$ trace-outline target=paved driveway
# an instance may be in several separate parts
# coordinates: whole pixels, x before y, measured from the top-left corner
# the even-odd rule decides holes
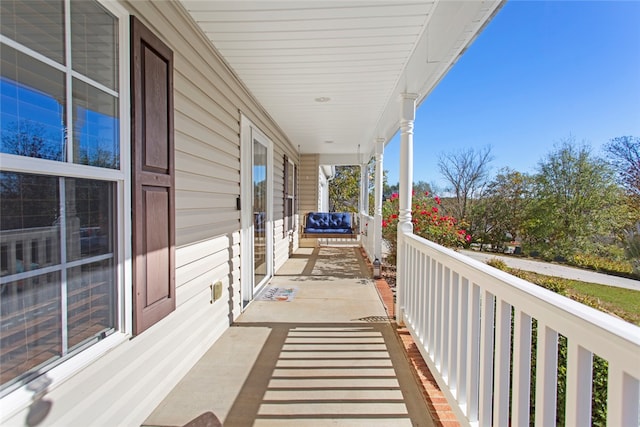
[[[498,258],[504,261],[508,267],[529,271],[552,276],[618,287],[640,291],[640,281],[595,272],[561,265],[557,264],[507,256],[502,256],[498,254],[464,250],[460,250],[461,253],[483,262],[493,258]]]

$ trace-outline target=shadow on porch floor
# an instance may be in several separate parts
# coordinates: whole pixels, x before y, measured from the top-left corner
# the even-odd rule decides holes
[[[254,301],[147,419],[144,426],[183,426],[203,413],[210,412],[225,426],[322,426],[326,425],[359,426],[433,426],[428,411],[402,348],[392,327],[358,248],[319,247],[299,250],[280,270],[269,285],[299,288],[292,302]]]

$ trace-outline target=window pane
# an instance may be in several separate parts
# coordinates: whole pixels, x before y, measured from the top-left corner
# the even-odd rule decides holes
[[[65,124],[65,81],[64,74],[5,45],[1,45],[0,87],[1,91],[0,124],[2,130],[1,151],[10,154],[55,160],[65,160]]]
[[[114,262],[113,257],[96,263],[87,264],[73,268],[68,271],[67,303],[68,341],[69,350],[79,346],[93,339],[98,339],[114,329],[116,325],[115,304],[115,271],[113,266]]]
[[[72,62],[73,69],[114,90],[118,90],[117,60],[118,56],[118,23],[116,18],[109,13],[97,3],[84,0],[72,0],[71,5],[71,24],[72,36],[71,40]]]
[[[59,263],[60,259],[59,251],[60,243],[59,217],[60,209],[58,178],[7,172],[0,172],[0,242],[1,252],[0,261],[2,277]]]
[[[74,148],[74,163],[77,163],[107,168],[116,169],[120,167],[118,104],[117,99],[110,95],[77,79],[73,79]]]
[[[58,178],[3,172],[0,176],[0,291],[0,378],[3,388],[44,363],[61,356],[60,272],[56,271],[38,275],[37,270],[58,265],[60,261],[60,229],[56,221],[59,216],[60,207]]]
[[[116,326],[116,305],[115,202],[116,183],[96,180],[40,176],[22,173],[0,172],[0,283],[1,287],[0,310],[0,367],[1,390],[24,379],[51,361],[70,356],[85,343],[106,337]],[[67,238],[60,239],[62,225]],[[67,310],[62,311],[64,301]],[[62,333],[66,324],[66,334]]]
[[[66,229],[67,237],[67,258],[71,261],[101,255],[109,254],[113,257],[114,247],[114,184],[110,182],[67,178],[65,184],[67,225]]]
[[[64,65],[64,8],[62,0],[2,0],[0,4],[1,30],[2,34],[59,63]]]
[[[2,284],[2,296],[0,304],[1,313],[0,322],[0,379],[3,389],[23,378],[47,362],[61,357],[62,350],[60,280],[60,272],[54,272],[46,274],[35,276]]]
[[[293,163],[288,163],[288,196],[293,196],[295,193],[295,167]]]
[[[267,274],[266,243],[266,237],[267,183],[267,148],[258,141],[254,139],[253,146],[253,201],[254,223],[254,286],[258,286]]]

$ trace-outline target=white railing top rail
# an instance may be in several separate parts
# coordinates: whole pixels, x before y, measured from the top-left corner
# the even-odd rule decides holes
[[[628,374],[640,379],[640,327],[572,300],[568,298],[497,269],[452,250],[415,235],[405,235],[407,244],[421,251],[428,251],[428,255],[444,263],[451,270],[475,283],[485,290],[534,318],[543,320],[545,324],[553,327],[558,333],[577,341],[580,346],[610,361],[624,361]]]

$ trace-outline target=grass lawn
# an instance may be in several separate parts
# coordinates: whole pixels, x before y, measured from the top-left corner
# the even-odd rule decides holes
[[[587,296],[596,299],[604,310],[612,313],[624,319],[629,322],[640,326],[640,291],[584,282],[569,280],[567,284],[567,293],[570,297],[574,293]]]
[[[564,295],[577,301],[597,309],[619,317],[640,327],[640,291],[621,288],[543,275],[536,273],[513,269],[503,266],[498,267],[514,275]]]

